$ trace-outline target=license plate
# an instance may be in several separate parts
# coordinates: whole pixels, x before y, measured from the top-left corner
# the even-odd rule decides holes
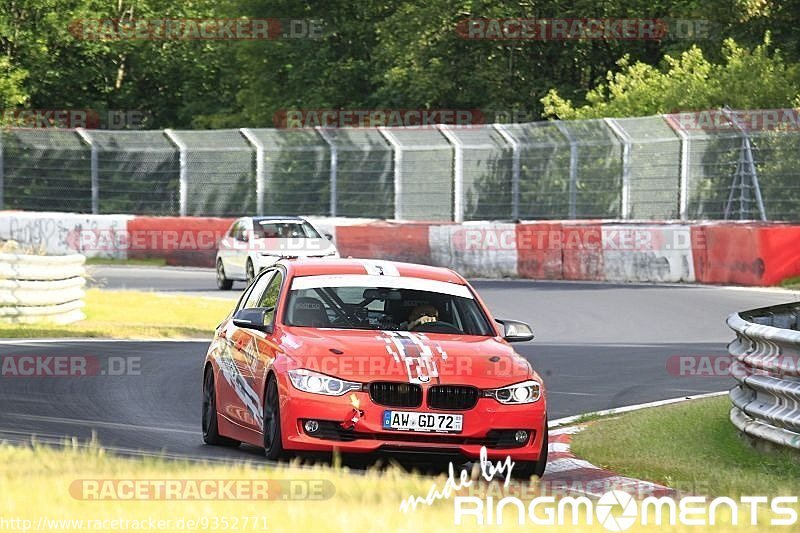
[[[458,433],[462,431],[463,415],[457,414],[427,413],[403,411],[390,411],[388,410],[383,412],[383,430],[393,430],[423,432]]]

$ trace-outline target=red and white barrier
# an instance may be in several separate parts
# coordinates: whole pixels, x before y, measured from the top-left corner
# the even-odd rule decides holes
[[[610,281],[673,282],[695,282],[691,227],[682,225],[603,225],[602,229],[603,267],[604,274],[603,279]]]
[[[625,282],[690,282],[760,286],[773,285],[788,277],[800,275],[800,225],[722,222],[689,224],[651,223],[626,223],[595,221],[552,221],[518,223],[476,222],[457,224],[411,222],[405,223],[370,220],[314,217],[312,221],[322,232],[332,234],[342,256],[394,260],[450,267],[469,277],[586,280]],[[137,258],[164,257],[169,265],[213,266],[217,244],[234,219],[230,218],[154,217],[119,215],[89,215],[0,211],[0,240],[15,240],[53,255],[78,251],[89,257]]]
[[[515,225],[510,223],[465,223],[461,224],[430,226],[428,235],[431,255],[430,264],[449,267],[468,277],[488,277],[493,278],[518,277],[518,257]]]

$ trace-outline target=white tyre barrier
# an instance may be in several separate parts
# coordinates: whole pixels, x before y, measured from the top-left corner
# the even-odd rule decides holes
[[[64,324],[84,319],[83,311],[85,292],[85,257],[78,254],[63,256],[44,256],[4,253],[0,257],[0,322],[11,323],[35,323],[48,322],[56,324]]]

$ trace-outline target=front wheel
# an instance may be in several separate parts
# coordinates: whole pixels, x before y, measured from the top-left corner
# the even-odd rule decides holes
[[[534,476],[541,478],[545,472],[548,454],[548,431],[547,424],[545,421],[544,430],[544,434],[542,448],[539,459],[536,461],[517,461],[512,472],[514,477],[521,480],[527,480]]]
[[[236,447],[240,445],[240,441],[221,436],[218,431],[218,416],[216,402],[216,393],[214,383],[214,377],[212,369],[208,368],[205,373],[204,379],[203,390],[202,421],[202,430],[203,440],[206,444]]]
[[[224,267],[221,259],[217,259],[216,274],[217,285],[219,290],[228,290],[232,289],[233,284],[233,280],[227,279],[225,274]]]
[[[280,409],[278,388],[275,376],[270,376],[265,390],[263,425],[264,430],[263,435],[265,454],[269,460],[277,460],[283,455],[284,451],[282,445],[282,435],[280,421]]]

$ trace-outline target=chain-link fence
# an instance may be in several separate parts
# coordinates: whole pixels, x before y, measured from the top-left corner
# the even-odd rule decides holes
[[[7,129],[0,132],[0,209],[10,209],[166,215],[229,216],[248,214],[293,214],[437,221],[569,219],[672,220],[735,219],[800,220],[800,119],[796,110],[733,111],[727,110],[632,118],[462,126],[313,129],[255,129],[192,131],[119,131],[35,129]]]

